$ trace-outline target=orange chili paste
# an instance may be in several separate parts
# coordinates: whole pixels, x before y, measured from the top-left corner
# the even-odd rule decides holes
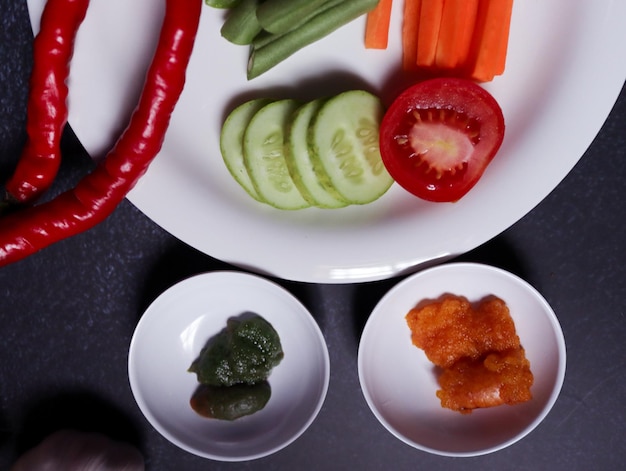
[[[506,303],[494,296],[484,299],[475,307],[463,296],[447,295],[439,300],[412,309],[405,317],[411,332],[412,343],[424,351],[428,359],[442,370],[438,378],[441,389],[436,393],[443,407],[467,414],[478,408],[492,407],[504,404],[510,405],[529,401],[532,396],[530,391],[534,378]]]

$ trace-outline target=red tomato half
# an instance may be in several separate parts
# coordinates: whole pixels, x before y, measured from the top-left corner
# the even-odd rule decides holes
[[[413,85],[398,96],[388,109],[382,121],[380,131],[380,148],[383,162],[393,179],[406,190],[425,200],[439,202],[451,202],[459,200],[476,184],[500,147],[503,140],[505,127],[502,110],[494,98],[484,88],[469,80],[454,78],[437,78]]]

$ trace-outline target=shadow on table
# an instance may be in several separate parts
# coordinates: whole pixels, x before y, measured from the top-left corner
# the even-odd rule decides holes
[[[214,271],[234,271],[255,273],[213,258],[183,243],[177,243],[164,253],[152,269],[144,287],[140,309],[141,315],[156,298],[173,285],[192,276]],[[258,275],[282,286],[309,308],[316,303],[311,297],[311,286],[305,283],[300,283],[279,279],[268,274],[262,273]]]
[[[152,269],[145,283],[143,293],[141,299],[140,314],[142,314],[155,299],[165,291],[177,283],[192,276],[212,271],[225,270],[232,270],[235,268],[227,263],[220,261],[202,253],[195,249],[181,242],[177,242],[164,253]]]
[[[165,252],[153,268],[146,282],[142,297],[141,314],[161,294],[176,283],[194,275],[219,270],[243,270],[204,254],[182,243],[178,243]],[[452,259],[445,263],[464,262],[480,263],[501,268],[525,279],[525,267],[514,248],[507,240],[505,236],[500,235],[475,249]],[[352,292],[354,311],[354,329],[355,339],[358,344],[367,319],[381,298],[395,285],[412,274],[407,274],[385,280],[354,285]],[[311,297],[319,294],[313,285],[276,279],[266,273],[261,275],[283,286],[307,306],[317,321],[323,324],[324,320],[318,311],[318,300]]]
[[[526,266],[524,264],[518,253],[505,236],[501,235],[489,241],[473,250],[454,258],[451,262],[470,262],[488,265],[503,269],[518,276],[523,279],[527,278]]]
[[[16,436],[16,457],[38,444],[45,438],[57,430],[68,429],[84,432],[90,432],[103,434],[114,440],[127,443],[141,449],[141,438],[139,432],[129,417],[110,403],[94,394],[87,392],[58,394],[40,399],[29,408],[21,424],[21,429]]]
[[[6,415],[4,411],[0,409],[0,449],[8,442],[11,436],[10,429],[11,431]]]

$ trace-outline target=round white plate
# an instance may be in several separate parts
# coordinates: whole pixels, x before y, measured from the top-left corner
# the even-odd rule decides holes
[[[227,271],[206,273],[189,278],[168,289],[151,304],[138,323],[130,345],[128,365],[130,385],[138,406],[152,426],[171,442],[190,453],[219,461],[243,461],[263,457],[282,449],[298,438],[314,420],[322,406],[329,384],[329,356],[325,341],[317,324],[303,305],[287,291],[275,283],[253,275]],[[209,339],[224,329],[229,318],[239,316],[247,312],[260,315],[273,325],[280,337],[285,357],[273,370],[268,378],[272,391],[270,400],[262,410],[231,422],[200,417],[189,405],[189,401],[198,384],[196,375],[186,371]]]
[[[524,280],[503,270],[485,265],[466,263],[451,263],[424,270],[405,279],[389,291],[376,306],[366,323],[359,346],[358,371],[364,397],[375,416],[396,437],[415,448],[435,454],[450,456],[476,456],[496,451],[515,443],[533,430],[550,411],[559,394],[564,380],[566,364],[566,349],[562,331],[554,312],[542,296]],[[468,415],[442,408],[435,392],[439,389],[433,363],[429,361],[423,351],[412,344],[411,333],[405,318],[406,314],[421,301],[438,298],[445,294],[453,294],[466,297],[470,302],[477,302],[490,295],[495,295],[506,302],[535,379],[531,391],[533,398],[527,403],[476,410]]]
[[[626,2],[609,0],[529,0],[515,1],[506,73],[485,86],[501,104],[508,126],[503,148],[476,187],[457,204],[422,203],[395,185],[383,198],[371,205],[333,210],[278,211],[252,201],[227,173],[219,151],[219,129],[227,112],[248,98],[264,96],[304,98],[309,99],[344,89],[365,87],[388,99],[397,92],[389,83],[400,61],[400,30],[402,2],[395,2],[390,47],[384,51],[367,51],[363,46],[364,17],[295,55],[271,71],[248,83],[245,76],[247,47],[230,45],[219,33],[225,12],[204,6],[195,50],[189,68],[187,85],[176,110],[162,151],[129,198],[140,210],[170,233],[206,254],[241,267],[282,278],[305,282],[344,283],[383,279],[471,250],[512,225],[543,199],[559,183],[581,157],[601,127],[617,97],[626,77],[623,47],[626,42]],[[92,2],[78,39],[70,74],[69,121],[84,147],[95,158],[101,157],[115,142],[136,102],[158,33],[165,2],[148,0]],[[33,27],[36,32],[45,0],[28,0]]]

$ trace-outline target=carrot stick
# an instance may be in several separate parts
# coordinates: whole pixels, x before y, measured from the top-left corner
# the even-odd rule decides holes
[[[403,70],[414,70],[417,66],[417,52],[418,46],[417,42],[422,0],[405,0],[403,12],[402,37],[402,58]]]
[[[365,37],[365,48],[370,49],[386,49],[388,45],[390,22],[392,7],[392,0],[380,0],[376,7],[367,14]]]
[[[421,67],[433,67],[435,64],[435,57],[443,9],[444,0],[422,0],[419,22],[417,45],[417,65]]]
[[[475,80],[483,82],[492,80],[496,75],[500,75],[504,72],[508,47],[513,0],[479,0],[476,28],[468,70],[469,77]]]
[[[435,64],[437,68],[444,69],[454,69],[466,61],[471,45],[479,0],[444,0],[441,23],[437,44],[435,59]]]

